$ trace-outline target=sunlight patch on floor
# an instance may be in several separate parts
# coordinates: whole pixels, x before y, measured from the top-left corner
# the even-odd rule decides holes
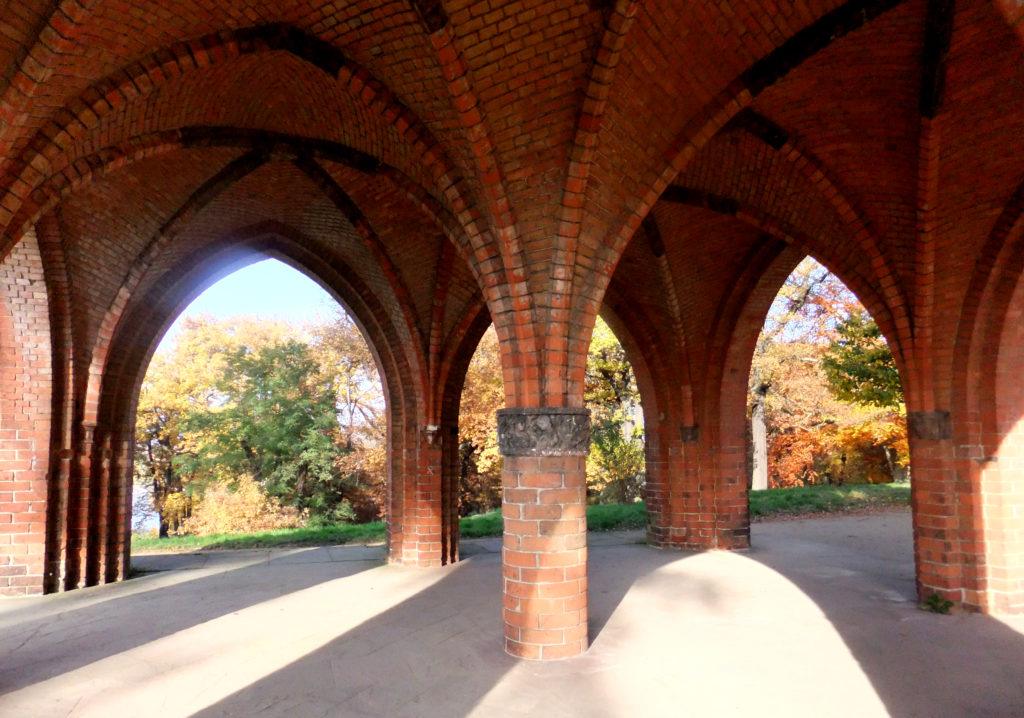
[[[77,716],[191,715],[291,664],[444,579],[456,568],[413,572],[390,566],[383,566],[324,583],[251,606],[189,628],[6,695],[3,701],[19,705],[18,713],[25,716],[54,715],[53,694],[80,696],[75,705],[60,706]]]

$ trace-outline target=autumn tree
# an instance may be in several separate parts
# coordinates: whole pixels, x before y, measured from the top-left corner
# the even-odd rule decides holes
[[[854,331],[860,320],[870,321],[865,309],[841,282],[826,269],[809,258],[800,264],[787,280],[769,314],[753,358],[750,385],[754,472],[753,487],[801,485],[824,482],[865,481],[890,481],[901,476],[906,463],[905,419],[891,407],[858,405],[839,399],[828,387],[826,358],[835,342],[840,341],[845,331]]]
[[[794,391],[780,391],[783,379],[802,375],[793,372],[796,363],[812,363],[817,361],[818,346],[831,331],[830,322],[857,300],[827,269],[809,257],[803,260],[787,278],[769,312],[755,348],[749,384],[753,467],[752,489],[768,489],[768,415],[775,417],[780,413],[814,415],[821,412],[794,412],[789,397],[806,397],[808,387],[801,387]]]
[[[209,317],[187,320],[167,351],[156,354],[143,384],[137,415],[135,479],[150,488],[161,519],[161,534],[174,530],[188,514],[193,497],[204,497],[199,510],[217,511],[219,520],[240,509],[261,515],[260,522],[288,520],[286,506],[322,521],[378,518],[383,506],[386,425],[383,415],[383,397],[372,358],[352,321],[341,315],[335,321],[309,329],[245,317],[216,321]],[[214,520],[192,516],[189,526],[212,526]],[[257,502],[248,483],[253,483],[264,498]]]
[[[822,366],[828,390],[839,400],[887,412],[883,419],[860,426],[848,436],[848,441],[857,442],[865,448],[858,453],[866,459],[863,471],[872,482],[879,476],[903,478],[909,460],[909,448],[907,444],[903,389],[894,357],[878,326],[866,311],[854,311],[838,325],[836,335],[823,357]],[[884,456],[884,464],[877,460],[879,448]]]
[[[356,521],[375,520],[382,517],[386,501],[387,453],[387,421],[382,383],[374,357],[358,326],[347,314],[339,309],[334,315],[310,328],[310,347],[323,375],[335,393],[339,429],[338,440],[342,450],[336,458],[336,467],[348,487],[348,502]]]
[[[588,493],[591,500],[610,502],[627,502],[641,498],[644,480],[644,450],[639,395],[634,376],[624,350],[606,323],[598,318],[588,356],[585,391],[585,400],[591,411],[593,428],[591,450],[588,460]],[[501,458],[497,442],[496,411],[505,405],[497,335],[492,326],[484,335],[469,366],[460,405],[461,505],[463,514],[488,510],[500,504],[500,482]]]
[[[186,319],[170,347],[155,354],[142,384],[136,417],[134,475],[135,484],[151,493],[153,506],[159,518],[159,535],[164,536],[178,527],[191,511],[191,499],[186,489],[188,479],[176,465],[176,461],[190,450],[195,437],[188,434],[182,425],[184,417],[195,410],[209,406],[217,396],[216,383],[223,369],[227,353],[242,342],[263,343],[278,341],[295,332],[285,323],[260,321],[250,317],[239,317],[227,322],[219,322],[208,316]]]
[[[179,396],[165,386],[173,380],[165,368],[157,365],[156,370],[142,388],[139,402],[135,431],[134,487],[149,491],[153,509],[157,515],[159,536],[164,537],[179,526],[188,513],[190,502],[184,491],[184,484],[181,476],[174,466],[174,459],[182,454],[184,441],[179,424],[183,410]]]
[[[504,407],[504,392],[497,334],[492,325],[483,335],[468,367],[460,402],[459,421],[460,487],[460,512],[464,515],[489,511],[500,506],[500,486],[502,462],[497,439],[496,411]]]
[[[353,448],[361,443],[380,443],[385,439],[386,426],[383,391],[376,363],[368,345],[354,321],[340,309],[326,321],[311,326],[309,332],[312,355],[337,397],[338,420],[346,447]]]
[[[874,320],[864,311],[854,311],[838,325],[835,338],[826,351],[822,361],[822,365],[829,389],[837,399],[863,405],[896,410],[903,402],[903,390],[893,355]]]
[[[592,499],[602,502],[624,503],[637,500],[642,496],[645,464],[639,394],[632,368],[621,345],[607,324],[599,317],[595,325],[588,356],[585,380],[584,399],[591,411],[592,431],[591,449],[587,462],[588,491]]]
[[[295,507],[335,518],[343,518],[344,495],[335,466],[338,449],[333,438],[337,430],[336,397],[332,387],[325,381],[307,345],[294,339],[265,346],[242,345],[226,354],[223,371],[215,383],[216,395],[212,404],[190,411],[182,420],[183,429],[197,437],[193,447],[175,461],[179,468],[193,476],[193,486],[232,480],[238,476],[249,476],[262,486],[265,493]]]

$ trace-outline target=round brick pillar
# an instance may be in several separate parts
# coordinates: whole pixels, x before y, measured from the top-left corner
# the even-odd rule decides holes
[[[588,410],[580,408],[542,407],[505,409],[498,412],[499,445],[504,458],[502,507],[504,523],[503,566],[503,615],[506,652],[517,657],[546,660],[578,656],[588,648],[586,513],[586,455],[589,449],[590,427]]]

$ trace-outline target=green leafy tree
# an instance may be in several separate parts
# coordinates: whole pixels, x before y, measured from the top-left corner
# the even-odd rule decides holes
[[[135,485],[149,489],[153,506],[159,518],[159,536],[164,537],[179,527],[191,511],[191,500],[186,491],[188,477],[177,468],[175,461],[189,450],[189,439],[182,426],[182,418],[197,407],[206,406],[215,393],[214,385],[223,362],[222,357],[235,332],[207,316],[186,319],[169,350],[159,351],[152,360],[142,385],[137,410],[135,434],[134,477]]]
[[[617,412],[630,413],[639,405],[638,392],[634,375],[624,349],[604,320],[598,317],[592,336],[586,368],[584,398],[591,410],[599,414],[609,414]]]
[[[151,362],[140,391],[135,430],[134,478],[136,486],[149,490],[154,509],[159,517],[159,535],[164,536],[178,528],[191,511],[192,504],[188,485],[193,477],[181,469],[179,461],[193,449],[198,437],[182,424],[185,417],[197,411],[207,410],[218,397],[217,383],[224,372],[227,353],[242,344],[255,345],[277,342],[295,334],[295,329],[284,323],[260,321],[250,316],[221,321],[205,316],[186,319],[169,348],[158,351]]]
[[[624,430],[624,421],[615,416],[596,419],[592,431],[591,450],[587,462],[588,491],[598,503],[630,503],[638,500],[642,497],[645,480],[645,457],[641,430],[637,427]]]
[[[837,328],[838,337],[829,346],[822,361],[822,366],[830,392],[838,399],[866,406],[895,409],[901,406],[904,400],[902,386],[893,356],[876,323],[864,310],[850,314]]]
[[[645,476],[644,450],[639,395],[634,374],[624,349],[606,323],[598,317],[592,337],[586,370],[584,399],[591,411],[592,427],[591,451],[587,461],[588,491],[592,500],[608,503],[624,503],[638,500],[642,494]]]
[[[386,422],[383,393],[372,355],[351,319],[342,313],[305,330],[287,323],[240,317],[217,321],[207,316],[187,320],[169,348],[156,353],[142,387],[136,423],[135,482],[148,488],[161,519],[161,533],[227,524],[269,525],[267,521],[290,521],[295,509],[313,521],[372,520],[382,515],[386,467]],[[266,500],[257,500],[252,491],[262,492]],[[193,511],[192,496],[202,498]]]
[[[194,477],[192,487],[239,476],[253,477],[267,494],[297,508],[333,518],[352,517],[344,506],[344,487],[336,469],[339,447],[334,443],[337,430],[336,394],[323,376],[307,345],[294,339],[264,347],[239,346],[227,354],[223,373],[215,384],[217,393],[211,406],[192,411],[182,419],[183,430],[197,436],[193,450],[175,460],[178,468]]]

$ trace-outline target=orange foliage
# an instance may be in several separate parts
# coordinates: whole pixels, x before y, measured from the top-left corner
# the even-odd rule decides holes
[[[750,379],[750,406],[763,401],[770,488],[826,483],[876,483],[904,479],[909,458],[905,418],[895,411],[854,405],[837,399],[829,389],[821,359],[837,335],[836,324],[851,315],[866,311],[854,295],[832,274],[808,257],[789,275],[774,304],[756,345]]]
[[[795,430],[789,433],[775,435],[770,438],[768,446],[769,464],[769,487],[776,488],[807,485],[821,483],[829,462],[829,458],[834,450],[835,425],[827,425],[815,430]]]
[[[459,426],[460,480],[460,516],[486,512],[500,506],[502,460],[497,441],[497,426],[496,411],[504,407],[504,391],[497,334],[492,325],[483,335],[468,367],[460,403]]]
[[[352,520],[358,523],[380,520],[384,518],[386,506],[386,494],[387,454],[386,447],[382,442],[362,447],[358,447],[338,460],[337,465],[341,473],[347,477],[346,486],[344,491],[345,499],[352,508]]]
[[[905,419],[896,413],[883,418],[872,418],[858,424],[844,425],[829,423],[810,429],[794,429],[771,436],[768,443],[769,461],[769,487],[777,488],[825,483],[841,485],[845,483],[885,483],[904,478],[909,459]]]

